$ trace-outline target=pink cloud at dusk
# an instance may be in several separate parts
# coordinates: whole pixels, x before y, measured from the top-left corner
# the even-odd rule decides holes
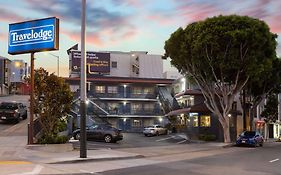
[[[17,22],[25,20],[25,18],[24,17],[17,14],[13,12],[8,10],[1,7],[0,8],[1,13],[0,17],[0,21],[2,22],[6,22],[10,23]]]
[[[131,39],[136,36],[138,32],[135,30],[130,30],[132,31],[128,31],[122,34],[122,38],[130,40],[128,39]]]
[[[174,20],[172,20],[172,17],[165,14],[161,15],[162,14],[153,14],[146,16],[146,17],[148,21],[153,21],[157,23],[158,23],[163,26],[167,26],[175,24],[177,22]]]
[[[87,33],[87,38],[86,40],[87,44],[95,45],[101,47],[104,45],[104,42],[100,39],[99,35],[91,33]],[[77,43],[80,43],[81,39],[81,34],[80,32],[76,32],[68,31],[65,30],[61,32],[62,34],[66,36],[71,40]]]
[[[178,17],[182,19],[186,26],[190,22],[198,21],[200,20],[204,20],[205,18],[220,15],[231,15],[229,14],[245,15],[263,20],[270,26],[272,32],[277,32],[277,33],[281,32],[281,23],[279,22],[281,15],[280,11],[281,5],[281,1],[261,0],[254,0],[245,2],[244,0],[238,0],[234,1],[230,0],[226,2],[220,1],[221,0],[215,1],[201,1],[190,0],[186,1],[174,1],[177,5],[176,12],[177,10]]]

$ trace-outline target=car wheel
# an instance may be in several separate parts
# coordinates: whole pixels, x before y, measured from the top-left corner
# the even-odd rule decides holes
[[[107,144],[108,143],[112,142],[112,136],[110,135],[106,135],[104,136],[104,140]]]
[[[14,119],[14,123],[16,124],[19,123],[20,119],[19,117],[18,117]]]
[[[75,140],[80,140],[80,136],[81,138],[80,133],[81,132],[79,132],[75,134],[74,137]]]
[[[144,134],[144,136],[149,136],[146,134]]]
[[[25,114],[24,116],[23,114],[23,118],[22,116],[23,120],[27,119],[27,114]]]
[[[263,147],[263,143],[261,141],[260,146]]]

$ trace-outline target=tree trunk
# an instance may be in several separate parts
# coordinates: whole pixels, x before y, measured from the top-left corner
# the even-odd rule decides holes
[[[223,128],[224,136],[224,143],[231,143],[230,131],[229,122],[228,120],[224,122],[221,122],[222,128]]]

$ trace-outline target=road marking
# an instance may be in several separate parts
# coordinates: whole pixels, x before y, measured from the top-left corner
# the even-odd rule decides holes
[[[176,143],[179,144],[186,142],[188,140],[184,140],[182,141]]]
[[[34,171],[22,173],[12,174],[13,175],[38,175],[44,167],[40,165],[36,165],[36,167],[32,170]]]
[[[31,162],[23,161],[0,161],[0,165],[9,165],[18,164],[16,165],[23,164],[33,164]]]
[[[96,174],[94,172],[83,170],[80,169],[80,172],[85,173]]]
[[[174,136],[172,136],[170,137],[156,140],[157,142],[166,140],[174,138]]]
[[[277,159],[274,159],[268,162],[272,163],[278,161],[279,161],[278,157]]]

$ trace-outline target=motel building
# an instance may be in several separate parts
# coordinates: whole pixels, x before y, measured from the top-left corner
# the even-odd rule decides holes
[[[158,124],[165,126],[168,122],[161,104],[172,96],[169,92],[167,97],[159,98],[160,91],[170,92],[170,85],[174,80],[172,74],[163,74],[163,60],[161,55],[151,55],[146,52],[135,51],[127,52],[111,51],[109,52],[87,52],[87,125],[102,122],[108,122],[118,128],[128,132],[141,132],[144,127],[154,124]],[[76,50],[68,50],[69,58],[69,64],[70,71],[69,78],[66,79],[75,95],[74,105],[71,114],[74,119],[74,125],[80,127],[79,118],[79,98],[80,94],[79,90],[80,84],[80,70],[81,52]]]

